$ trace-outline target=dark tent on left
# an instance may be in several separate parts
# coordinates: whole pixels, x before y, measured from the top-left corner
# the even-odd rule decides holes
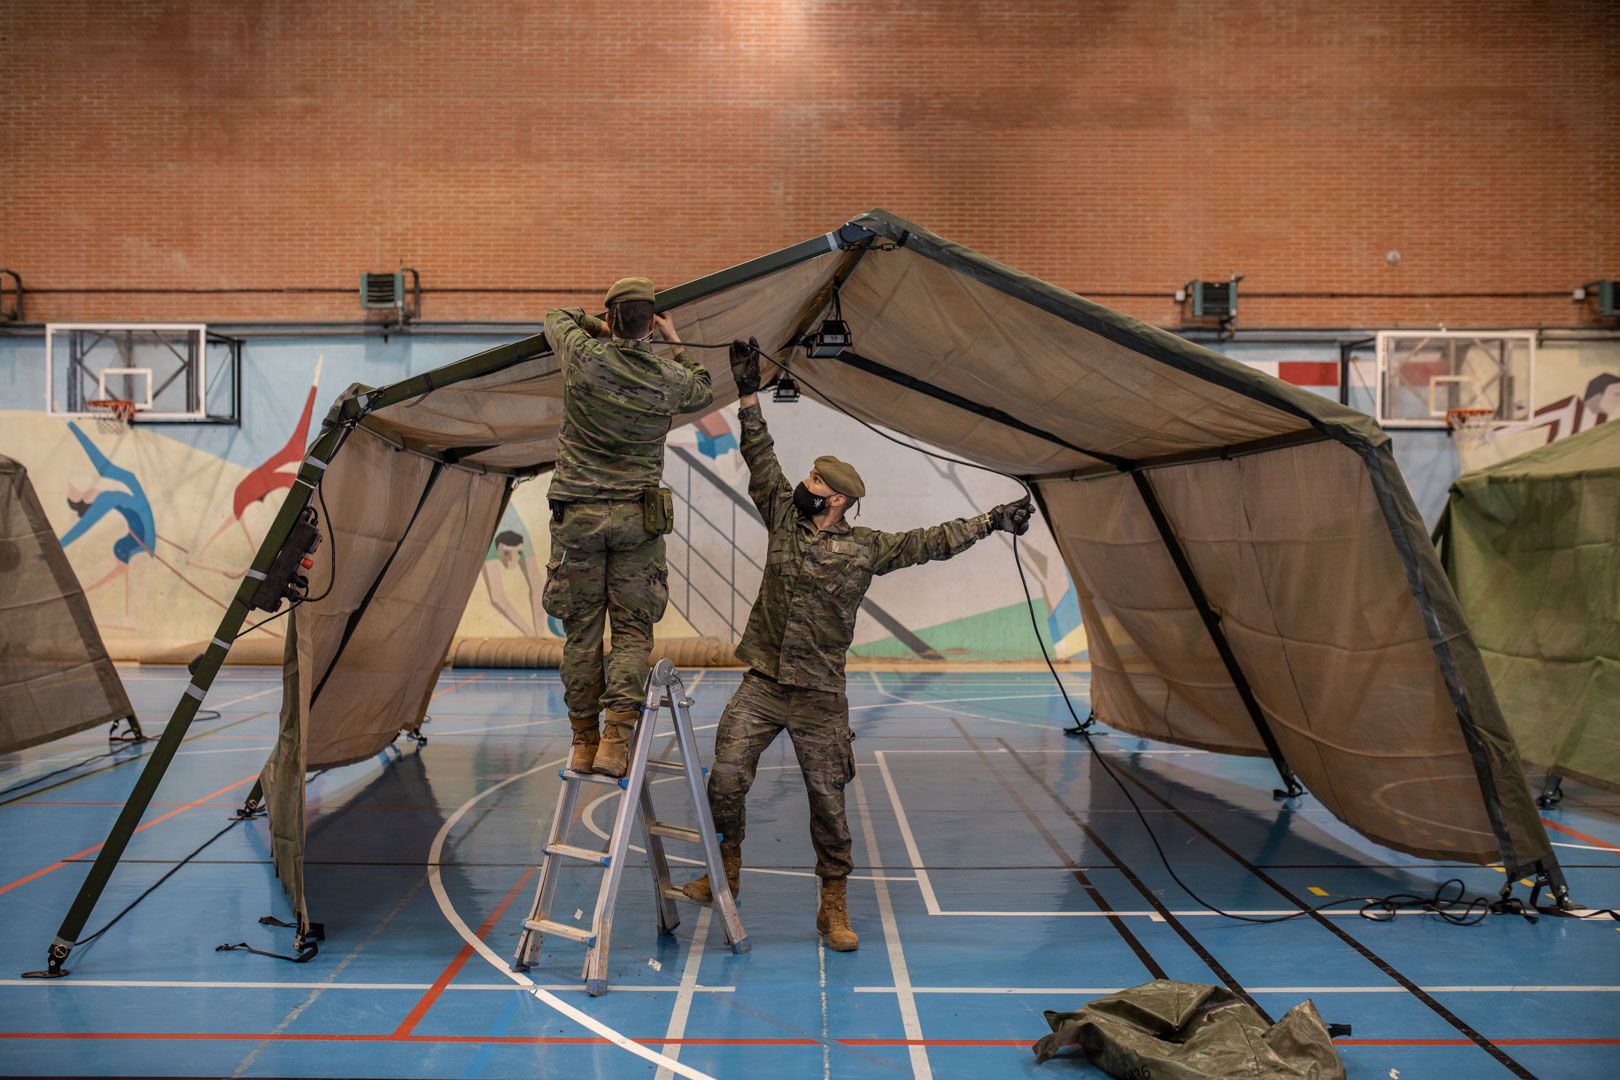
[[[134,717],[133,709],[94,622],[85,594],[46,516],[24,466],[0,454],[0,754],[26,748],[100,725]]]

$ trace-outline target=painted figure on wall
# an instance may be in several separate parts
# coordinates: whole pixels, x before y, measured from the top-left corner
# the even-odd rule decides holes
[[[140,622],[148,575],[155,553],[157,534],[151,503],[135,474],[112,463],[80,429],[75,421],[67,424],[97,472],[97,478],[86,483],[69,481],[66,502],[79,519],[59,540],[65,549],[89,532],[101,519],[111,513],[122,517],[127,530],[111,546],[112,563],[100,577],[90,579],[85,586],[86,594],[121,577],[124,582],[125,599],[123,620],[102,624],[102,630],[135,630]]]
[[[317,361],[303,408],[294,430],[282,448],[247,474],[234,488],[231,509],[223,515],[208,537],[189,559],[192,566],[220,573],[229,578],[240,578],[245,572],[252,555],[258,549],[260,542],[249,529],[245,516],[248,510],[277,492],[290,488],[306,452],[309,431],[324,359],[323,355]],[[208,548],[235,525],[248,543],[247,556],[238,567],[226,567],[204,564],[200,558]]]
[[[547,626],[541,604],[543,581],[531,545],[521,531],[521,523],[508,506],[499,531],[490,546],[482,576],[492,606],[525,637],[539,636],[538,631]],[[509,595],[507,586],[515,570],[527,593],[521,609]]]

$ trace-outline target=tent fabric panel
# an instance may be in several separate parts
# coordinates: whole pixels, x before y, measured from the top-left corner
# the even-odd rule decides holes
[[[378,410],[367,417],[365,425],[396,441],[404,440],[428,453],[482,446],[495,447],[466,457],[466,464],[511,467],[543,466],[555,461],[557,433],[561,422],[562,381],[556,358],[547,352],[494,373],[436,388],[411,400]],[[708,344],[726,343],[735,338],[757,337],[768,351],[792,334],[801,309],[826,287],[842,253],[830,253],[690,302],[668,311],[682,339]],[[692,349],[692,354],[710,370],[717,397],[710,410],[735,400],[727,353],[722,349]]]
[[[1381,843],[1419,855],[1495,861],[1498,843],[1483,805],[1473,759],[1457,723],[1421,618],[1360,456],[1339,443],[1321,442],[1243,457],[1154,470],[1151,481],[1286,761],[1310,790],[1335,815]]]
[[[328,767],[364,758],[386,746],[402,728],[416,725],[423,715],[423,706],[484,561],[506,491],[506,478],[453,469],[439,471],[408,532],[403,532],[375,590],[351,632],[348,618],[328,617],[321,605],[312,605],[301,631],[311,637],[314,654],[320,658],[342,646],[342,656],[321,670],[325,680],[311,709],[306,768]],[[356,518],[346,511],[335,511],[339,544]],[[349,477],[343,476],[328,499],[336,499]]]
[[[1219,388],[1322,429],[1360,451],[1388,443],[1388,437],[1370,416],[1282,381],[1173,333],[1106,307],[1003,264],[886,211],[876,209],[853,220],[852,224],[867,228],[959,276],[1017,300],[1016,312],[1034,311],[1052,314],[1093,338],[1125,349],[1117,358],[1126,364],[1149,363],[1168,367],[1192,377],[1192,382],[1181,384],[1196,394],[1207,392],[1206,386]],[[1177,447],[1232,445],[1245,440],[1207,442],[1195,430],[1188,432],[1194,441]],[[1303,425],[1283,425],[1287,432]],[[1073,341],[1072,334],[1058,341]]]
[[[0,455],[0,753],[23,749],[135,714],[99,634],[85,594],[53,530],[23,465]]]
[[[1362,452],[1372,487],[1419,609],[1458,727],[1472,757],[1484,807],[1500,845],[1500,858],[1510,872],[1557,863],[1544,825],[1523,778],[1523,766],[1479,653],[1423,520],[1409,494],[1388,442]]]
[[[1446,512],[1446,564],[1523,759],[1537,767],[1620,791],[1620,508],[1620,424],[1612,423],[1457,479]]]
[[[1139,354],[907,249],[874,253],[863,261],[841,291],[843,315],[851,327],[855,350],[974,401],[1008,412],[1079,446],[1130,459],[1250,441],[1310,427],[1308,420],[1254,401]],[[978,455],[980,446],[957,443],[958,450]]]
[[[1133,482],[1124,473],[1081,482],[1044,482],[1038,487],[1077,589],[1083,589],[1094,687],[1100,687],[1109,709],[1100,713],[1109,724],[1138,735],[1225,753],[1265,756],[1265,747]]]

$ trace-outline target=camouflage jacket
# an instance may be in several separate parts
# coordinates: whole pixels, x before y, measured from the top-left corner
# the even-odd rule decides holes
[[[788,685],[833,691],[843,690],[846,652],[853,639],[857,613],[874,575],[953,556],[989,534],[988,513],[895,534],[839,523],[823,532],[795,509],[790,485],[780,467],[758,404],[739,411],[742,430],[741,452],[751,471],[749,494],[763,516],[769,532],[767,559],[762,582],[736,656],[750,667]]]
[[[563,413],[555,469],[549,497],[558,500],[631,500],[662,481],[665,438],[675,415],[703,409],[713,401],[710,374],[683,349],[666,358],[628,340],[595,337],[603,322],[576,309],[557,309],[546,314],[545,333],[561,363],[563,379]]]

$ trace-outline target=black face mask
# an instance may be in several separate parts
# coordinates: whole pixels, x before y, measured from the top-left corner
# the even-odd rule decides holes
[[[826,510],[828,500],[827,496],[816,495],[809,490],[801,480],[796,486],[793,493],[794,504],[800,514],[806,517],[815,517]]]

